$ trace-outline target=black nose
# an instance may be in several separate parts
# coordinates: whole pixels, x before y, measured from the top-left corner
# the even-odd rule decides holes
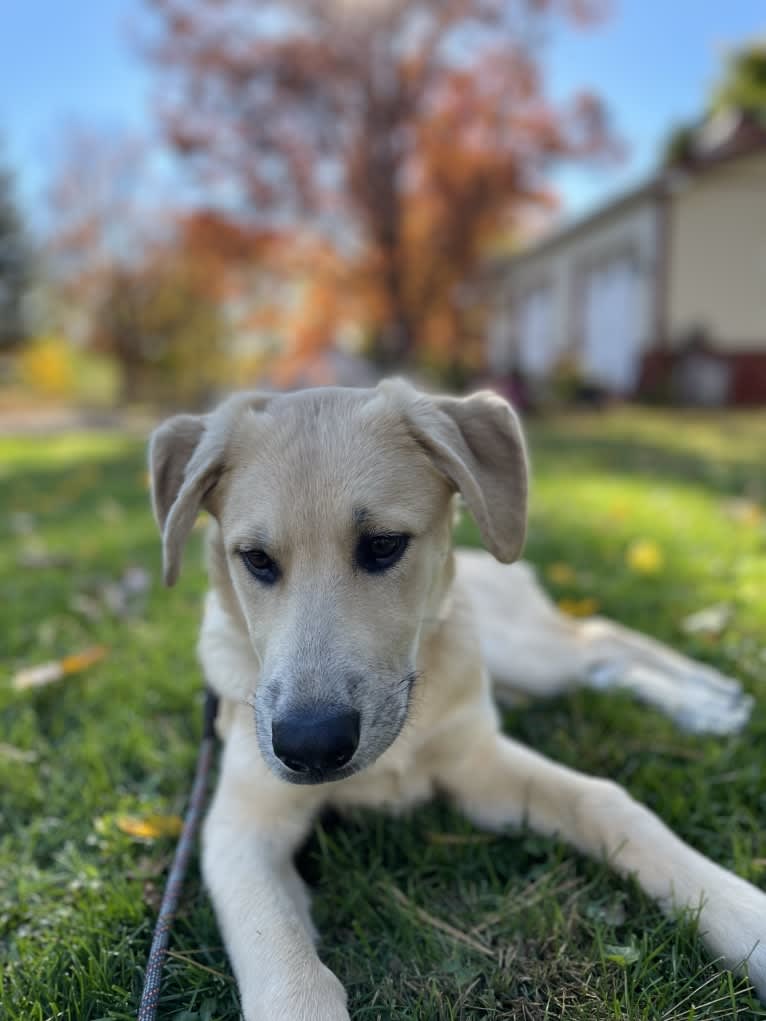
[[[293,711],[272,722],[272,743],[274,752],[287,768],[298,773],[331,771],[342,767],[350,761],[358,745],[360,720],[359,713],[353,709],[323,708],[309,708]]]

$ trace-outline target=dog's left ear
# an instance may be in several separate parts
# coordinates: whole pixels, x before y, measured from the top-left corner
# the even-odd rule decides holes
[[[418,396],[410,415],[410,424],[417,440],[428,452],[437,468],[462,495],[480,530],[485,546],[501,562],[510,563],[518,559],[523,548],[526,531],[528,474],[525,444],[519,420],[508,403],[491,391],[482,391],[466,398]]]
[[[153,510],[163,539],[163,574],[165,583],[170,586],[174,585],[180,571],[183,547],[193,526],[199,510],[218,479],[221,465],[220,453],[206,442],[206,416],[178,415],[165,422],[152,433],[149,446],[149,463]]]

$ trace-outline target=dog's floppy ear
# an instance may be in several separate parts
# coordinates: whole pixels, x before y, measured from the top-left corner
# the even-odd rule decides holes
[[[527,508],[527,460],[524,439],[518,418],[508,403],[491,391],[482,391],[465,398],[419,396],[410,414],[411,427],[420,445],[427,450],[435,466],[462,495],[480,530],[485,546],[502,563],[511,563],[520,556],[525,540]]]
[[[206,416],[178,415],[165,422],[152,433],[149,446],[149,461],[153,510],[163,539],[163,574],[165,583],[170,586],[174,585],[180,571],[183,547],[205,498],[217,481],[221,464],[219,453],[205,442]]]

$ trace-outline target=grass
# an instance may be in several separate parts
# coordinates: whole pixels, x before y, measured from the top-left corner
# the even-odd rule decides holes
[[[0,956],[3,962],[1,1021],[116,1021],[135,1017],[155,910],[174,841],[132,839],[114,825],[119,813],[182,813],[200,731],[201,681],[193,649],[205,583],[197,549],[189,553],[181,585],[168,592],[159,585],[159,547],[148,508],[142,447],[119,434],[0,440],[0,717]],[[758,700],[745,734],[723,739],[684,736],[655,713],[624,698],[583,692],[507,714],[507,731],[560,761],[618,779],[699,849],[763,887],[766,883],[766,667],[761,632],[766,613],[766,526],[728,503],[737,497],[766,502],[762,457],[766,444],[764,417],[705,418],[627,411],[534,423],[530,429],[535,475],[528,555],[540,568],[568,564],[552,589],[558,598],[598,598],[601,610],[737,675]],[[436,803],[400,820],[360,812],[341,825],[319,827],[303,857],[315,887],[315,915],[323,935],[321,954],[348,987],[354,1019],[639,1021],[766,1018],[742,979],[715,971],[695,935],[694,918],[669,922],[638,890],[556,842],[527,833],[493,837],[477,833],[448,805]],[[160,1017],[177,1021],[229,1021],[238,1017],[236,993],[208,901],[194,871],[187,884],[163,989]],[[89,671],[39,691],[16,692],[6,680],[16,670],[96,643],[109,646],[110,656]],[[99,591],[134,564],[150,571],[154,580],[145,604],[127,615],[98,611]],[[686,614],[723,600],[732,606],[733,621],[718,639],[686,636],[678,626]],[[637,537],[657,542],[665,563],[657,574],[639,575],[626,564],[625,551]],[[18,557],[31,549],[72,558],[67,566],[19,567]],[[460,537],[473,542],[476,533],[465,523]]]

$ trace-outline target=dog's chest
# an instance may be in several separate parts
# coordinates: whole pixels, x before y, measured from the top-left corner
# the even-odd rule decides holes
[[[405,746],[401,747],[394,746],[371,767],[338,785],[331,798],[331,803],[340,807],[362,805],[397,812],[410,808],[429,799],[434,792],[432,779],[417,761],[416,752]]]

